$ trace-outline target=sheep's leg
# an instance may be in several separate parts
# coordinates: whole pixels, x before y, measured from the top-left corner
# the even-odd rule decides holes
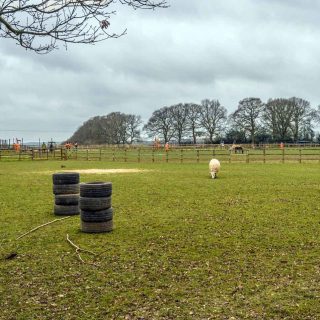
[[[216,173],[215,172],[211,172],[212,179],[216,179],[215,178]]]

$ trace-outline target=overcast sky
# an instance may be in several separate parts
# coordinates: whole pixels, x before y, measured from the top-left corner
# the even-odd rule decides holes
[[[264,101],[271,98],[296,96],[310,101],[313,107],[320,105],[320,24],[319,19],[320,1],[304,0],[169,0],[171,8],[152,11],[135,11],[122,6],[111,20],[111,31],[120,33],[127,27],[127,34],[119,39],[111,39],[93,46],[69,45],[67,52],[61,44],[59,50],[47,55],[38,55],[20,48],[12,40],[0,39],[0,86],[1,90],[0,139],[24,138],[24,141],[47,141],[52,138],[56,141],[66,140],[85,121],[91,117],[117,111],[141,115],[145,123],[155,109],[183,102],[201,102],[203,98],[217,99],[231,112],[235,110],[239,101],[246,97],[259,97]]]

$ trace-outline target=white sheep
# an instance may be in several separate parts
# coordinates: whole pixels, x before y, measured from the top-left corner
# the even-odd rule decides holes
[[[212,179],[215,179],[218,172],[219,172],[220,168],[220,164],[219,160],[215,159],[211,159],[211,161],[209,163],[209,171],[211,175]]]

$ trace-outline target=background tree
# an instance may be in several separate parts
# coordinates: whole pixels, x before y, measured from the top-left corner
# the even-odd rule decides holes
[[[159,136],[163,138],[164,142],[165,143],[169,142],[174,135],[174,125],[171,112],[169,107],[164,107],[155,111],[154,111],[148,122],[144,127],[144,129],[149,135],[150,136]]]
[[[293,109],[291,127],[292,132],[294,141],[298,141],[301,134],[301,138],[305,139],[307,135],[309,135],[312,131],[312,121],[316,119],[316,110],[312,109],[310,105],[310,102],[300,98],[292,97],[294,98],[289,99],[293,105]]]
[[[187,103],[186,102],[185,107],[187,111],[187,127],[188,129],[191,133],[193,141],[193,145],[197,143],[197,137],[202,135],[200,123],[200,110],[201,106],[197,104],[193,103]]]
[[[139,127],[140,127],[142,123],[141,116],[138,116],[131,114],[127,115],[126,116],[126,127],[127,139],[127,143],[132,144],[135,140],[139,140],[140,138],[140,131]]]
[[[244,130],[239,129],[233,126],[232,126],[225,132],[224,141],[224,142],[228,144],[239,143],[245,143],[247,142],[246,138],[246,134]]]
[[[252,145],[256,144],[255,143],[255,136],[257,132],[259,127],[260,117],[263,111],[264,105],[260,99],[250,97],[252,98],[246,98],[240,101],[237,110],[232,113],[230,117],[235,125],[239,130],[243,130],[244,132],[249,133]]]
[[[269,130],[272,135],[274,141],[287,141],[291,139],[290,132],[291,126],[294,110],[294,103],[289,99],[280,98],[276,99],[269,99],[268,103],[265,106],[263,116],[265,126]]]
[[[170,107],[170,115],[172,118],[173,125],[174,131],[174,136],[177,138],[179,146],[182,142],[182,139],[185,132],[186,132],[187,126],[187,110],[185,105],[181,103],[180,103]]]
[[[226,123],[227,115],[227,111],[225,107],[221,106],[219,100],[212,100],[206,99],[201,102],[200,115],[200,122],[201,126],[205,129],[209,139],[209,143],[212,144],[214,136],[220,133],[224,124]]]
[[[120,34],[109,33],[110,17],[117,12],[111,7],[119,2],[112,0],[83,0],[79,1],[61,0],[2,0],[0,4],[0,37],[13,39],[18,44],[24,48],[32,50],[40,53],[47,53],[57,48],[57,42],[62,41],[65,45],[68,43],[75,43],[92,44],[110,38],[117,38],[125,33],[125,30]],[[119,4],[129,6],[135,9],[144,9],[167,8],[167,1],[160,0],[156,1],[148,0],[120,0]]]

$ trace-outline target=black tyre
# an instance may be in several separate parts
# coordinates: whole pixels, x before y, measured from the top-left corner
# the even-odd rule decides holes
[[[61,185],[74,184],[78,184],[80,180],[80,176],[79,173],[71,172],[60,172],[58,173],[54,173],[52,176],[54,185]]]
[[[111,206],[111,196],[109,197],[94,198],[84,197],[80,197],[80,201],[79,202],[81,210],[88,211],[98,211],[110,208]]]
[[[113,230],[113,220],[110,220],[106,222],[86,222],[81,220],[81,230],[82,232],[91,233],[98,233],[109,232]]]
[[[111,208],[107,209],[98,211],[90,212],[92,211],[85,211],[81,210],[81,217],[82,221],[89,222],[105,222],[113,219],[113,208]]]
[[[102,197],[107,197],[111,196],[112,192],[112,183],[110,182],[91,182],[87,183],[81,183],[80,186],[80,196],[83,197],[95,198]]]
[[[62,206],[64,205],[55,205],[54,208],[54,214],[57,215],[61,216],[78,215],[80,212],[80,210],[78,205]]]
[[[53,185],[53,193],[56,195],[75,194],[79,194],[79,184],[66,184],[64,185]]]
[[[58,205],[79,205],[79,194],[64,194],[58,195],[59,194],[55,195],[55,204]]]

